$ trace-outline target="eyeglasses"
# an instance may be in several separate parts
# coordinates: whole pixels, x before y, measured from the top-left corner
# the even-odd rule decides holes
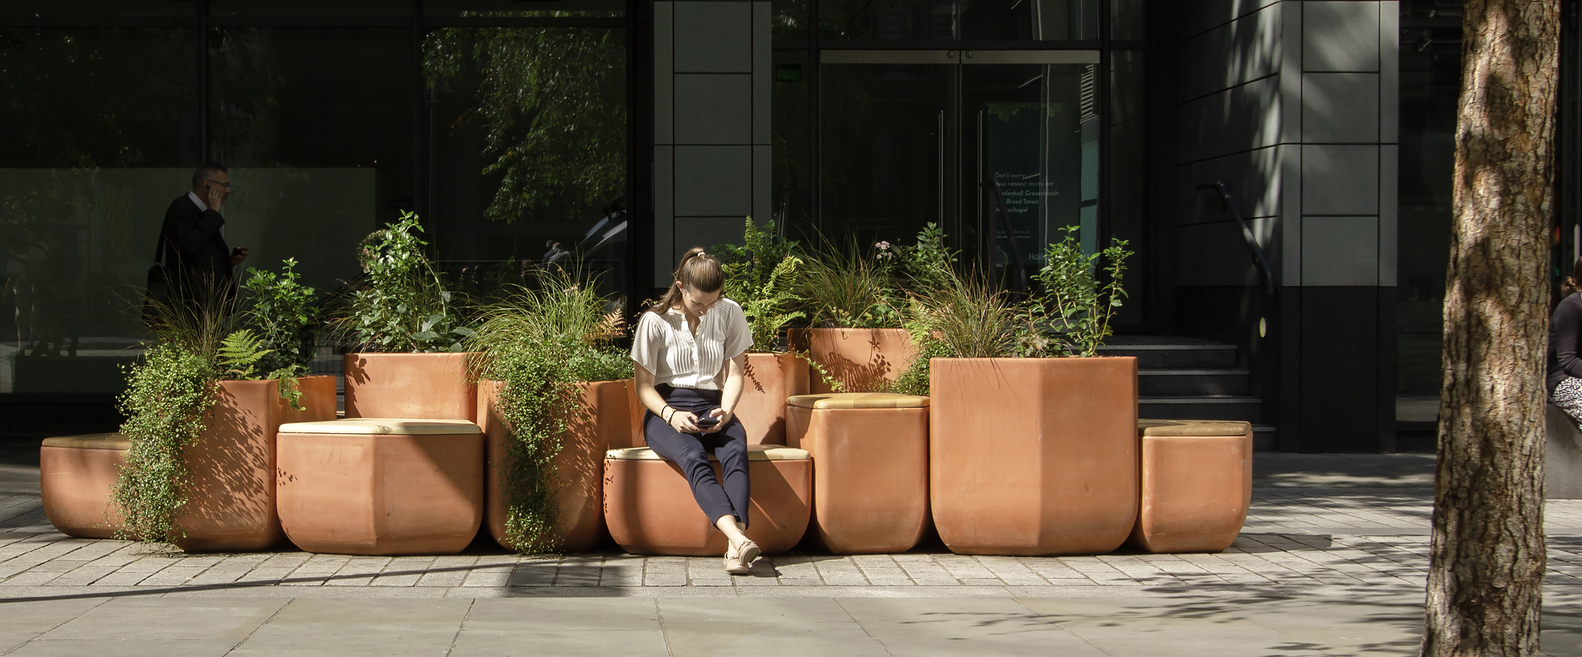
[[[227,182],[219,182],[211,180],[207,180],[206,183],[220,186],[226,189],[230,189],[230,184]]]

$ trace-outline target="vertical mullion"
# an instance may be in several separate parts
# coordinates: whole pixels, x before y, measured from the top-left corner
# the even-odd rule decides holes
[[[1111,25],[1111,0],[1100,0],[1098,28],[1101,46],[1096,81],[1098,99],[1099,131],[1099,142],[1097,150],[1097,232],[1095,246],[1096,250],[1102,250],[1113,234],[1109,164],[1111,144],[1111,69],[1113,65]]]
[[[412,85],[413,119],[411,136],[412,140],[413,170],[411,211],[422,211],[426,219],[429,214],[431,199],[425,186],[429,173],[428,163],[425,157],[428,145],[424,124],[425,105],[423,75],[424,43],[423,12],[422,0],[412,0],[412,26],[411,43],[413,80]]]
[[[208,18],[209,0],[198,0],[194,5],[197,38],[199,106],[199,138],[200,162],[210,161],[212,157],[210,150],[210,90],[208,28]]]
[[[810,222],[813,228],[813,235],[821,236],[825,232],[822,224],[820,163],[821,155],[820,117],[821,99],[821,51],[819,13],[820,0],[809,0],[809,35],[808,39],[809,85],[810,156],[809,169],[810,205]]]

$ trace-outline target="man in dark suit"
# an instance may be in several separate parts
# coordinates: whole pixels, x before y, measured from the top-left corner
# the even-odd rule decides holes
[[[230,192],[228,172],[225,166],[214,162],[205,162],[192,175],[193,190],[174,200],[167,211],[161,231],[161,239],[176,298],[202,303],[212,300],[232,300],[236,294],[233,268],[245,260],[247,248],[229,249],[221,232],[225,221],[220,211]]]

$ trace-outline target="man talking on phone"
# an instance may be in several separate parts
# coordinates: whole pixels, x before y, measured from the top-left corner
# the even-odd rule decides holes
[[[248,249],[240,247],[233,249],[228,247],[221,230],[225,223],[221,211],[230,192],[230,183],[226,166],[215,162],[206,162],[192,174],[193,190],[174,200],[167,211],[161,231],[160,255],[168,268],[175,298],[200,305],[215,302],[229,303],[235,296],[234,268],[245,260]]]

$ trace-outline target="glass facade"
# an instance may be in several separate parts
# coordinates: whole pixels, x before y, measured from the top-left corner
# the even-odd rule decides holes
[[[812,0],[774,1],[775,93],[775,207],[787,234],[805,241],[834,240],[838,243],[909,242],[925,224],[938,223],[951,245],[1010,289],[1025,287],[1048,242],[1061,240],[1064,227],[1074,227],[1089,251],[1115,237],[1139,251],[1126,285],[1130,298],[1120,322],[1137,330],[1144,324],[1145,265],[1147,110],[1146,13],[1143,2],[1044,1],[1010,3]]]
[[[1460,90],[1461,0],[1412,0],[1400,4],[1400,155],[1399,159],[1397,324],[1398,330],[1398,393],[1436,396],[1440,393],[1443,325],[1442,308],[1452,220],[1452,173],[1454,162],[1457,98]]]
[[[224,209],[226,242],[250,249],[245,266],[276,270],[284,258],[296,258],[305,283],[329,292],[358,275],[354,247],[367,233],[409,209],[421,214],[435,257],[456,288],[478,293],[515,280],[545,256],[547,242],[561,242],[617,296],[631,286],[627,231],[629,36],[623,1],[548,2],[365,0],[329,3],[232,0],[73,2],[0,4],[0,180],[0,257],[4,258],[5,284],[0,296],[0,402],[43,394],[107,400],[123,386],[120,366],[137,357],[143,335],[135,296],[151,263],[165,209],[190,188],[190,172],[205,159],[229,165],[233,194]]]

